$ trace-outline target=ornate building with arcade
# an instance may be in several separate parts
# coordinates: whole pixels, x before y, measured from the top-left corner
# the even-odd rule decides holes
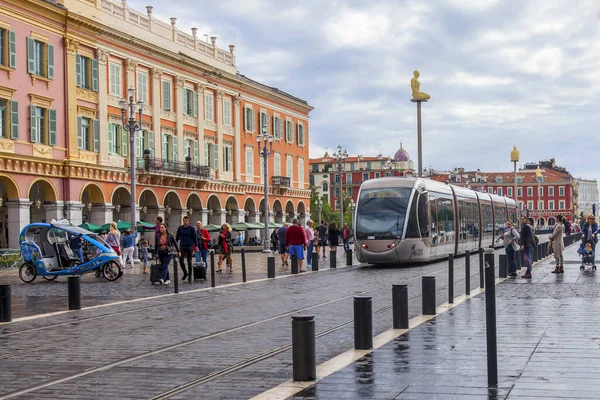
[[[129,8],[126,0],[5,0],[0,3],[0,247],[17,247],[19,230],[30,222],[66,218],[76,225],[85,222],[101,224],[111,221],[130,220],[131,210],[129,134],[123,127],[120,102],[133,88],[135,100],[143,101],[141,129],[134,138],[137,180],[136,213],[139,221],[153,222],[156,216],[162,216],[172,226],[178,226],[184,214],[207,223],[264,221],[265,217],[278,223],[294,217],[307,218],[310,204],[308,160],[309,114],[313,108],[304,100],[246,77],[236,67],[235,47],[220,48],[214,35],[208,42],[199,37],[196,28],[184,33],[177,26],[177,17],[165,22],[153,17],[153,6],[142,12]],[[264,170],[256,140],[263,126],[274,136],[272,151],[268,161],[269,216],[264,216]]]

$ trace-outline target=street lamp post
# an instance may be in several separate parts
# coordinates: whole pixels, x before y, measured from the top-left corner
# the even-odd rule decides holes
[[[520,152],[518,151],[516,146],[514,146],[512,151],[510,152],[511,162],[513,162],[514,166],[514,182],[513,195],[515,203],[518,205],[517,196],[517,162],[519,162],[519,158]]]
[[[321,223],[321,214],[323,202],[322,197],[319,197],[317,200],[316,204],[318,208],[318,220],[317,225],[320,225]]]
[[[394,164],[391,158],[388,158],[384,164],[383,165],[383,169],[387,171],[385,172],[387,173],[383,174],[387,176],[388,170],[389,172],[391,177],[394,174],[391,172],[394,168]]]
[[[134,98],[135,94],[135,89],[131,86],[128,90],[128,99],[121,99],[119,103],[121,110],[123,128],[128,131],[129,135],[130,157],[130,169],[131,191],[131,228],[135,237],[136,223],[136,209],[137,205],[136,198],[136,159],[135,148],[136,132],[142,129],[142,116],[144,103],[140,100],[136,103]],[[136,121],[136,107],[139,114],[139,121]],[[128,118],[126,118],[126,113],[128,110]]]
[[[339,180],[340,190],[338,199],[340,207],[340,230],[343,226],[344,217],[343,194],[343,188],[342,175],[343,167],[344,163],[348,156],[347,151],[342,149],[341,145],[338,145],[337,152],[333,153],[333,157],[335,162],[337,162],[339,175]]]
[[[540,165],[538,165],[535,172],[536,178],[536,180],[538,184],[538,194],[537,199],[538,205],[537,203],[538,214],[537,218],[535,222],[537,223],[535,225],[537,228],[538,222],[541,218],[542,213],[540,205],[542,196],[540,192],[541,188],[541,182],[543,177],[542,172],[539,166]]]
[[[268,158],[272,153],[274,136],[268,133],[266,124],[262,128],[262,133],[257,136],[257,140],[259,149],[259,155],[263,158],[264,186],[264,217],[265,224],[264,233],[264,244],[263,253],[271,253],[269,242],[269,214],[268,191]]]

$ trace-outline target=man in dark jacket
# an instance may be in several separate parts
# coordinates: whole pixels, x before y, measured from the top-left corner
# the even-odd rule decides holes
[[[533,242],[533,232],[531,227],[528,222],[527,218],[523,216],[521,219],[521,227],[519,243],[521,252],[527,268],[526,273],[521,278],[527,279],[531,279],[532,266]]]
[[[185,267],[184,260],[187,259],[189,272],[191,275],[193,266],[192,263],[192,258],[194,251],[193,249],[198,247],[197,231],[194,227],[190,225],[190,219],[187,215],[183,217],[183,225],[178,227],[175,240],[179,243],[181,255],[179,260],[184,276],[183,274],[182,280],[186,279],[188,275],[188,271]]]

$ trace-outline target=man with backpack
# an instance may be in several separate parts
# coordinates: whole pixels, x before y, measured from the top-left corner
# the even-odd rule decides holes
[[[533,231],[529,222],[527,218],[524,215],[521,219],[521,227],[519,243],[522,256],[525,261],[526,267],[526,273],[521,276],[522,278],[527,279],[532,279],[532,260],[534,240]]]

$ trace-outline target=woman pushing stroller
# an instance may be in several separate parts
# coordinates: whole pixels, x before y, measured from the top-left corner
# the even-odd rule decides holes
[[[585,243],[590,243],[592,248],[592,253],[595,254],[595,250],[596,244],[598,240],[597,236],[598,230],[598,225],[595,220],[595,215],[589,215],[586,222],[583,225],[581,233],[582,233],[582,244],[585,245]],[[595,267],[595,257],[593,255],[592,266]]]

